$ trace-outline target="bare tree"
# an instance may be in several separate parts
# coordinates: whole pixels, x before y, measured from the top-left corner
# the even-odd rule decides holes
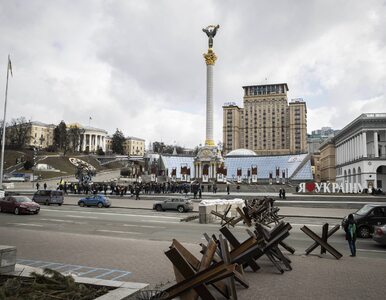
[[[10,123],[10,124],[6,129],[7,141],[8,139],[9,143],[10,147],[17,149],[20,149],[24,147],[31,136],[30,137],[31,131],[31,121],[27,121],[24,117],[18,117],[20,118],[12,119]]]

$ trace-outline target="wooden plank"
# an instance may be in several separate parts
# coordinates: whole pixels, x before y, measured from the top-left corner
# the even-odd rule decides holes
[[[240,246],[240,242],[237,239],[227,227],[222,227],[220,230],[220,231],[225,237],[229,242],[232,247],[235,248],[236,248]]]
[[[164,290],[167,295],[161,299],[166,300],[173,299],[182,293],[187,290],[203,284],[204,283],[210,284],[211,283],[216,282],[234,274],[235,269],[237,264],[226,265],[222,264],[217,264],[203,271],[196,273],[194,277],[185,279],[185,280],[170,287]],[[207,299],[206,297],[202,299]]]
[[[225,264],[229,264],[231,263],[231,259],[230,255],[227,241],[223,238],[221,234],[219,236],[223,260]],[[235,285],[235,281],[234,276],[231,276],[226,279],[228,292],[228,299],[235,300],[237,300],[237,295]]]
[[[324,223],[326,224],[323,224],[322,229],[322,240],[326,243],[327,243],[328,235],[328,227],[329,227],[328,223]],[[322,245],[321,248],[321,254],[326,254],[326,250]]]
[[[315,241],[312,245],[305,250],[306,254],[309,254],[310,253],[318,247],[320,245],[317,243]],[[333,235],[334,233],[340,229],[340,225],[335,225],[333,228],[328,231],[327,237],[329,237]]]
[[[320,245],[322,246],[331,254],[337,259],[340,259],[343,255],[330,245],[327,243],[326,243],[317,235],[307,227],[305,226],[304,226],[300,228],[303,232]]]
[[[193,269],[176,248],[172,248],[164,253],[176,268],[177,268],[180,273],[185,280],[184,280],[179,283],[185,282],[186,279],[191,279],[195,278],[196,273]],[[193,284],[189,286],[195,290],[195,291],[201,298],[211,300],[216,300],[216,299],[209,290],[205,284],[198,285],[194,286]],[[186,291],[185,290],[178,293],[180,294]]]
[[[296,253],[295,252],[295,249],[284,242],[283,241],[278,244],[283,247],[285,249],[292,254]]]
[[[180,243],[175,239],[174,240],[173,238],[171,247],[175,247],[188,262],[195,270],[198,270],[200,265],[200,261],[192,254]]]
[[[240,207],[237,207],[236,210],[240,216],[241,217],[243,218],[247,226],[250,227],[252,226],[251,221],[245,214]]]

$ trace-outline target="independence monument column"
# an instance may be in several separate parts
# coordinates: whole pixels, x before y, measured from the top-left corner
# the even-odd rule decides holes
[[[204,55],[207,68],[207,87],[206,110],[206,136],[205,145],[199,148],[197,155],[194,160],[194,169],[195,167],[194,175],[195,179],[202,183],[216,182],[224,182],[222,177],[218,180],[217,170],[224,167],[224,161],[219,150],[216,145],[213,139],[213,71],[215,62],[217,58],[213,50],[213,39],[220,25],[210,25],[202,30],[208,35],[209,44],[208,51]]]
[[[209,39],[209,47],[207,53],[204,54],[205,61],[207,66],[207,87],[206,110],[206,135],[205,146],[215,146],[213,138],[213,71],[215,62],[217,58],[212,48],[213,46],[213,39],[220,25],[215,26],[210,24],[209,26],[203,29],[203,30],[207,35]]]

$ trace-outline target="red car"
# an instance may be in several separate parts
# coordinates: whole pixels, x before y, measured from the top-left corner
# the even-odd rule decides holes
[[[34,202],[29,198],[24,196],[9,196],[2,199],[0,199],[0,212],[11,212],[17,215],[25,213],[26,214],[38,214],[40,210],[40,205]]]

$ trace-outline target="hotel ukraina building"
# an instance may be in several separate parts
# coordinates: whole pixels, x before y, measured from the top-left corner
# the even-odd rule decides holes
[[[307,153],[307,112],[306,103],[301,99],[294,99],[288,103],[287,95],[288,87],[286,83],[272,84],[245,86],[243,87],[244,93],[244,108],[239,107],[234,103],[228,103],[223,106],[223,145],[224,153],[226,154],[235,149],[243,148],[252,150],[258,155],[282,155]]]

